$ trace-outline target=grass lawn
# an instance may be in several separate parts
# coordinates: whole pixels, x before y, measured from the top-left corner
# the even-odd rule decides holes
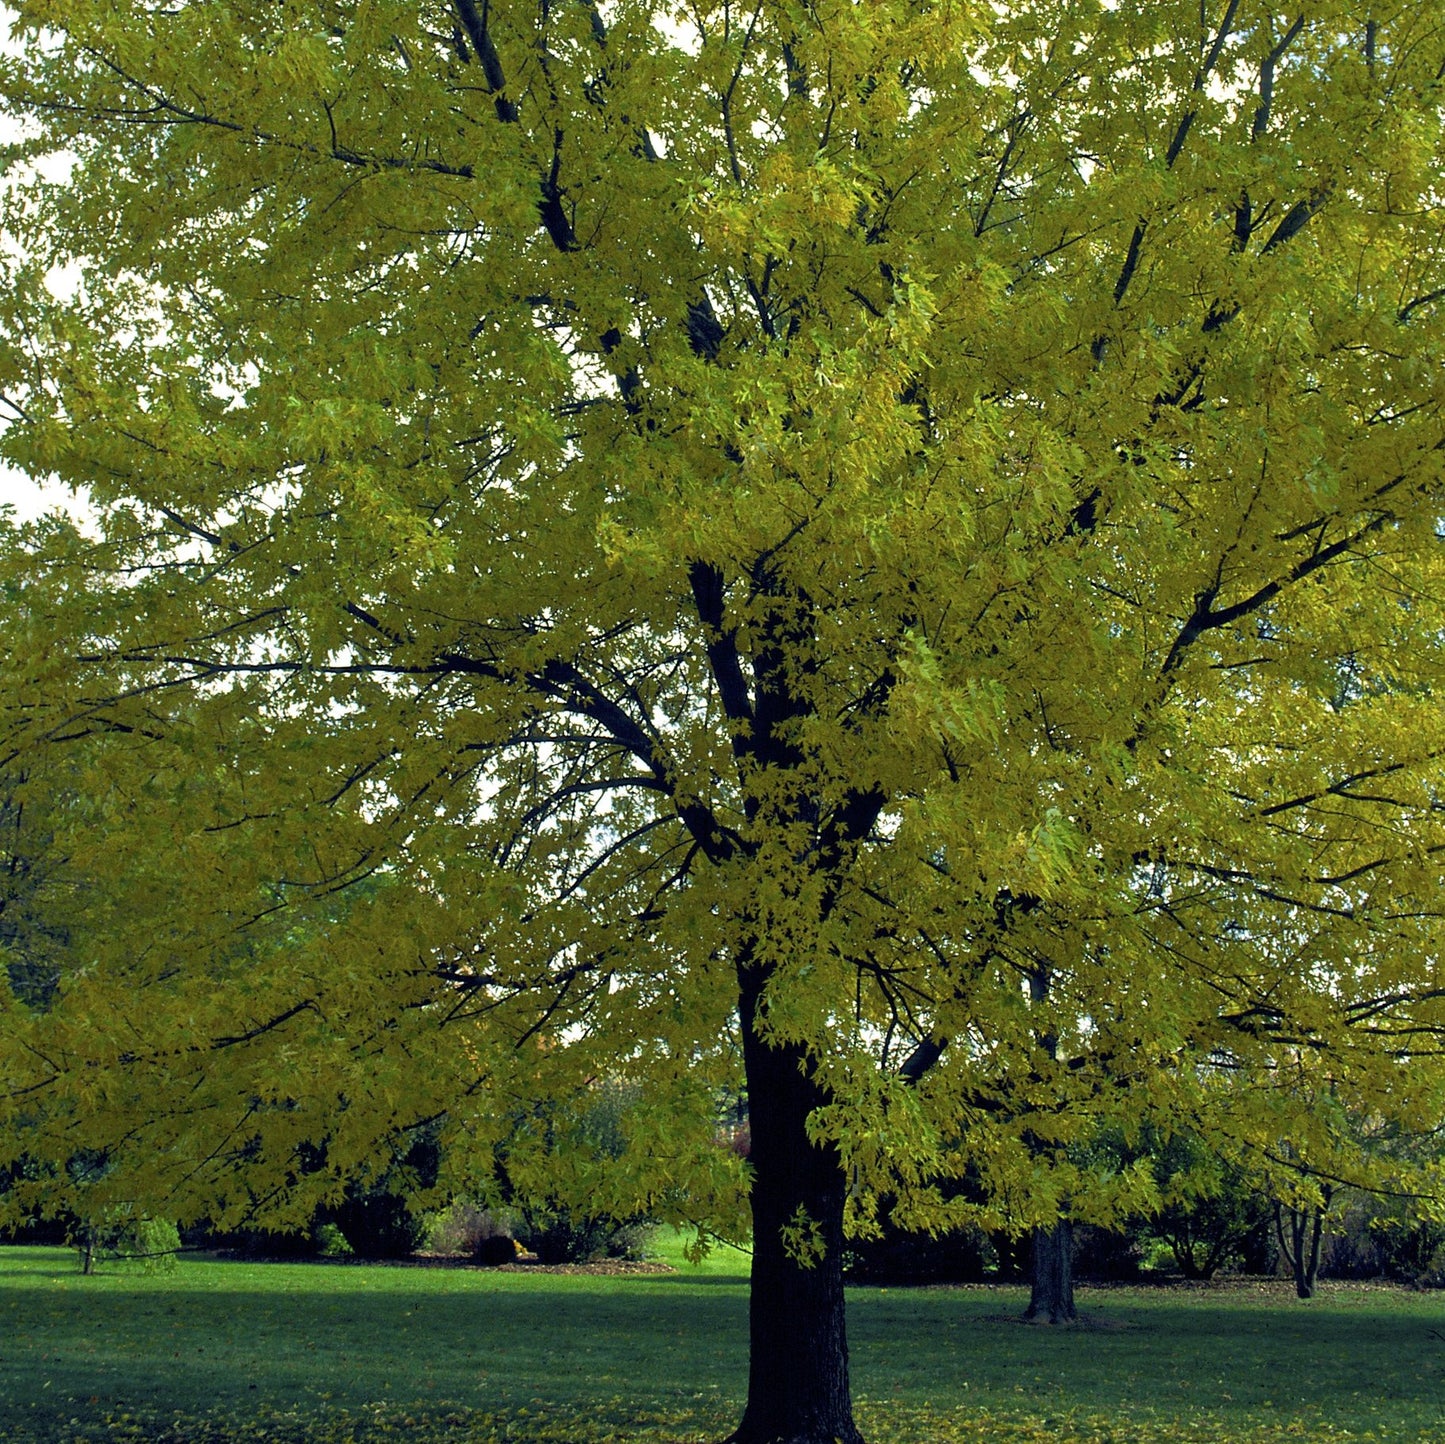
[[[263,1264],[185,1259],[169,1276],[78,1275],[73,1255],[62,1250],[0,1247],[0,1441],[112,1439],[373,1441],[405,1435],[410,1444],[719,1439],[738,1415],[746,1374],[746,1256],[718,1254],[675,1275],[606,1277],[317,1263]],[[850,1335],[857,1412],[871,1444],[1019,1441],[1234,1444],[1296,1439],[1445,1440],[1445,1297],[1339,1285],[1304,1305],[1272,1286],[1192,1291],[1136,1290],[1080,1291],[1092,1328],[1060,1332],[1016,1323],[1025,1295],[1006,1288],[851,1290]]]

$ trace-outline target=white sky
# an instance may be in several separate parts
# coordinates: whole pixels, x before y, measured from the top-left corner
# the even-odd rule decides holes
[[[73,507],[73,500],[63,488],[44,489],[31,478],[0,462],[0,505],[12,506],[14,516],[20,520],[30,520],[58,506]],[[9,143],[21,138],[22,128],[16,117],[0,112],[0,144]],[[13,14],[9,6],[0,2],[0,47],[13,52],[9,39],[9,29]]]
[[[74,501],[63,489],[52,488],[44,489],[28,476],[0,463],[0,504],[11,507],[14,519],[21,521],[32,520],[45,512]]]

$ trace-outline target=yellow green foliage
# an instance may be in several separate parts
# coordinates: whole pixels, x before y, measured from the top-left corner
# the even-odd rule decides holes
[[[825,1103],[810,1125],[851,1167],[859,1228],[874,1188],[901,1188],[919,1225],[956,1221],[937,1179],[975,1169],[998,1222],[1147,1204],[1148,1178],[1094,1179],[1065,1159],[1099,1119],[1195,1114],[1268,1154],[1285,1134],[1315,1168],[1339,1162],[1330,1110],[1418,1127],[1440,1119],[1441,960],[1445,355],[1441,12],[1431,3],[1365,6],[1055,0],[656,6],[329,0],[307,5],[22,1],[0,92],[33,133],[6,169],[0,365],[8,460],[77,489],[86,505],[6,538],[2,754],[19,790],[60,811],[47,840],[76,888],[72,946],[52,1000],[4,997],[0,1157],[114,1149],[96,1204],[164,1197],[168,1217],[296,1217],[408,1125],[437,1116],[456,1176],[477,1175],[530,1099],[625,1076],[649,1097],[608,1204],[705,1215],[736,1233],[742,1165],[711,1142],[710,1099],[736,1079],[738,980],[756,991],[760,1035],[810,1061]],[[1252,1085],[1216,1109],[1200,1061]],[[59,1203],[63,1172],[31,1191]]]

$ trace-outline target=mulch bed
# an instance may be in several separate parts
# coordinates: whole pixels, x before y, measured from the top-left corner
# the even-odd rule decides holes
[[[677,1271],[665,1262],[616,1259],[602,1259],[590,1263],[547,1265],[537,1262],[534,1256],[522,1255],[517,1261],[496,1265],[481,1264],[467,1255],[442,1254],[422,1252],[403,1259],[372,1259],[353,1257],[317,1257],[279,1258],[273,1261],[295,1264],[348,1267],[360,1265],[405,1268],[441,1268],[491,1272],[593,1275],[669,1275]],[[200,1257],[236,1259],[258,1262],[267,1260],[236,1251],[206,1250],[187,1250],[188,1254]]]
[[[665,1262],[618,1259],[601,1259],[589,1263],[541,1264],[534,1256],[522,1255],[514,1262],[493,1265],[481,1264],[466,1255],[420,1253],[402,1262],[417,1266],[464,1268],[489,1272],[591,1275],[668,1275],[677,1271]]]
[[[668,1275],[677,1272],[671,1265],[658,1261],[642,1261],[619,1259],[602,1259],[590,1263],[549,1265],[523,1260],[513,1263],[490,1266],[496,1272],[594,1275]],[[483,1265],[473,1265],[479,1268],[488,1267]]]

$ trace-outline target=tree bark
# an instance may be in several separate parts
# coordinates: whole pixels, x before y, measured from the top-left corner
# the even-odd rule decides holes
[[[1062,1324],[1073,1323],[1077,1318],[1072,1285],[1073,1230],[1071,1220],[1060,1217],[1050,1228],[1036,1227],[1032,1234],[1031,1299],[1024,1316],[1025,1320]],[[1041,1005],[1047,1000],[1052,978],[1047,967],[1041,965],[1029,974],[1030,999],[1034,1004]],[[1052,1030],[1044,1029],[1037,1034],[1039,1046],[1052,1062],[1058,1059],[1058,1037]]]
[[[1276,1204],[1276,1229],[1282,1251],[1291,1267],[1297,1298],[1306,1299],[1312,1298],[1316,1290],[1321,1249],[1323,1217],[1328,1204],[1328,1196],[1324,1207],[1316,1206],[1298,1208]],[[1285,1237],[1282,1216],[1287,1211],[1289,1219],[1289,1238]]]
[[[759,1038],[754,1028],[763,980],[760,970],[740,969],[740,1006],[751,1137],[753,1245],[750,1309],[750,1364],[747,1406],[730,1444],[863,1444],[851,1411],[843,1290],[843,1214],[847,1182],[836,1149],[808,1141],[806,1119],[828,1097],[812,1078],[805,1050],[796,1045],[776,1046]]]
[[[1310,1297],[1314,1294],[1317,1282],[1320,1256],[1323,1218],[1323,1209],[1314,1209],[1312,1215],[1309,1248],[1306,1268],[1303,1273],[1303,1284],[1297,1283],[1297,1292],[1300,1297]],[[1302,1292],[1301,1288],[1307,1288],[1307,1292]]]
[[[1061,1325],[1077,1321],[1072,1284],[1072,1260],[1073,1238],[1072,1221],[1061,1219],[1052,1226],[1035,1228],[1033,1235],[1032,1285],[1030,1302],[1024,1319]]]

